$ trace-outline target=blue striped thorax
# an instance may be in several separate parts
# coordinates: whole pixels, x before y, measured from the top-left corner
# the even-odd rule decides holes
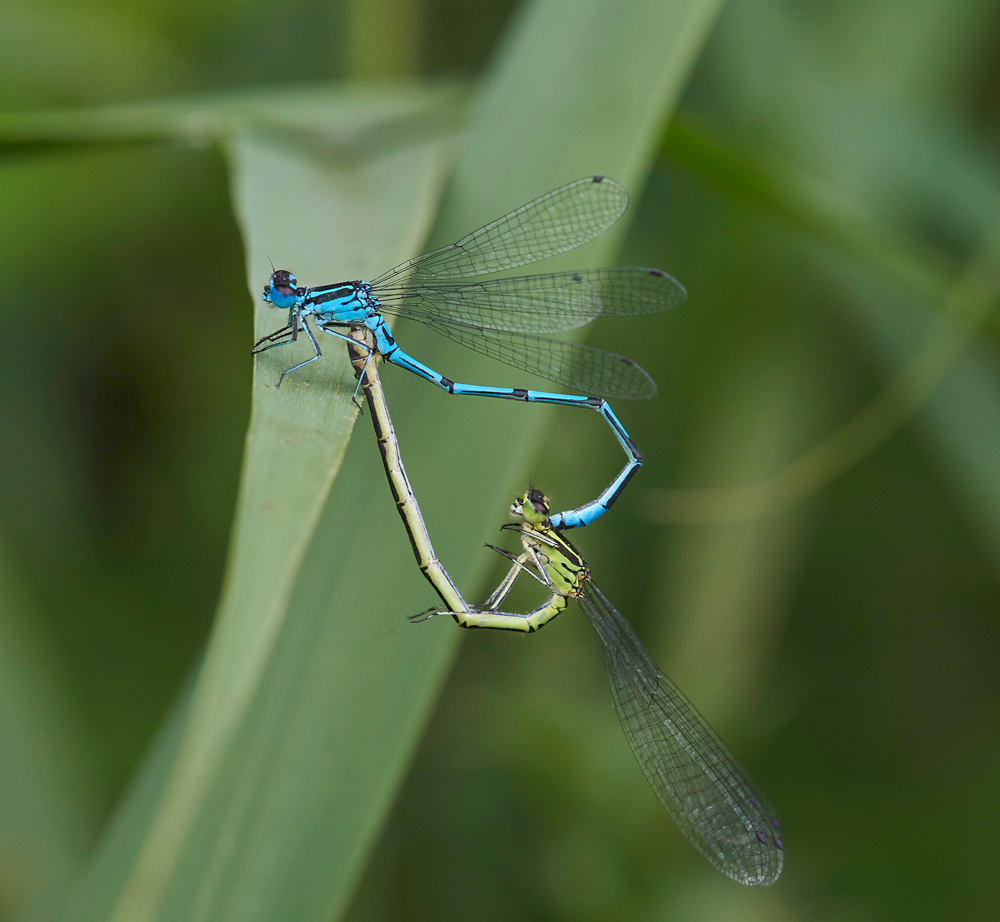
[[[315,316],[320,321],[329,321],[337,323],[361,323],[367,318],[378,314],[380,302],[373,296],[370,284],[363,281],[350,281],[312,288],[300,288],[294,275],[286,270],[274,271],[263,291],[263,300],[281,309],[296,309],[300,316]]]
[[[361,322],[378,312],[379,302],[372,296],[370,284],[362,281],[351,281],[307,289],[304,304],[304,312],[316,315],[319,319],[343,323],[354,323]]]

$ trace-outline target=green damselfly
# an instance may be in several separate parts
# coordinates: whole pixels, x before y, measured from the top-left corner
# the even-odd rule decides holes
[[[377,361],[370,361],[372,334],[367,328],[352,330],[348,335],[348,352],[368,404],[380,452],[393,497],[409,537],[419,568],[446,605],[458,611],[465,611],[469,608],[435,554],[419,507],[407,477],[377,370]]]
[[[502,526],[519,532],[524,552],[517,556],[499,548],[492,548],[512,561],[511,569],[484,605],[467,610],[432,610],[412,617],[413,622],[448,613],[463,626],[534,632],[565,611],[570,599],[576,599],[600,639],[613,703],[632,751],[658,799],[694,847],[723,874],[746,886],[774,884],[781,872],[784,854],[778,817],[761,789],[686,697],[657,667],[624,616],[594,583],[584,557],[551,522],[547,497],[533,487],[515,500],[510,513],[519,521]],[[520,574],[527,573],[547,588],[550,597],[526,615],[499,610]]]

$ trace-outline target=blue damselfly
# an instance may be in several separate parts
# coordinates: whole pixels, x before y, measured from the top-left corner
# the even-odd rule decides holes
[[[347,340],[350,331],[366,327],[374,336],[367,353],[403,368],[451,393],[593,408],[608,422],[628,458],[625,468],[596,499],[553,520],[564,529],[587,524],[608,510],[641,464],[643,457],[608,404],[607,398],[646,399],[656,395],[656,384],[640,366],[623,356],[539,335],[576,329],[597,318],[656,314],[682,302],[687,294],[679,282],[657,268],[603,268],[470,282],[462,280],[512,269],[571,250],[596,237],[617,221],[629,203],[626,189],[607,177],[593,176],[567,184],[470,233],[457,242],[405,262],[372,281],[352,281],[302,288],[289,270],[273,271],[263,294],[265,301],[290,312],[287,325],[255,343],[254,354],[296,341],[303,332],[314,348],[314,356],[282,372],[281,378],[322,356],[310,319],[320,331]],[[509,365],[581,391],[585,396],[512,388],[469,385],[452,381],[400,350],[385,321],[384,314],[416,320],[459,343]]]

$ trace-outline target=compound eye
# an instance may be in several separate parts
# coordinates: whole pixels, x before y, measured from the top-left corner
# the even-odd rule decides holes
[[[549,508],[547,497],[538,489],[530,488],[525,498],[535,511],[541,514],[548,515]]]
[[[272,289],[286,295],[291,294],[294,290],[296,286],[296,280],[294,276],[286,270],[277,270],[271,274],[269,285]]]

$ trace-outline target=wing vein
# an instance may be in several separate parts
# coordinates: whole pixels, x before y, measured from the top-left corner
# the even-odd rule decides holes
[[[719,870],[740,883],[751,885],[774,883],[784,862],[779,822],[771,803],[743,767],[679,689],[657,668],[626,619],[593,583],[588,583],[578,601],[601,640],[607,675],[616,712],[639,765],[661,803],[695,848]]]

